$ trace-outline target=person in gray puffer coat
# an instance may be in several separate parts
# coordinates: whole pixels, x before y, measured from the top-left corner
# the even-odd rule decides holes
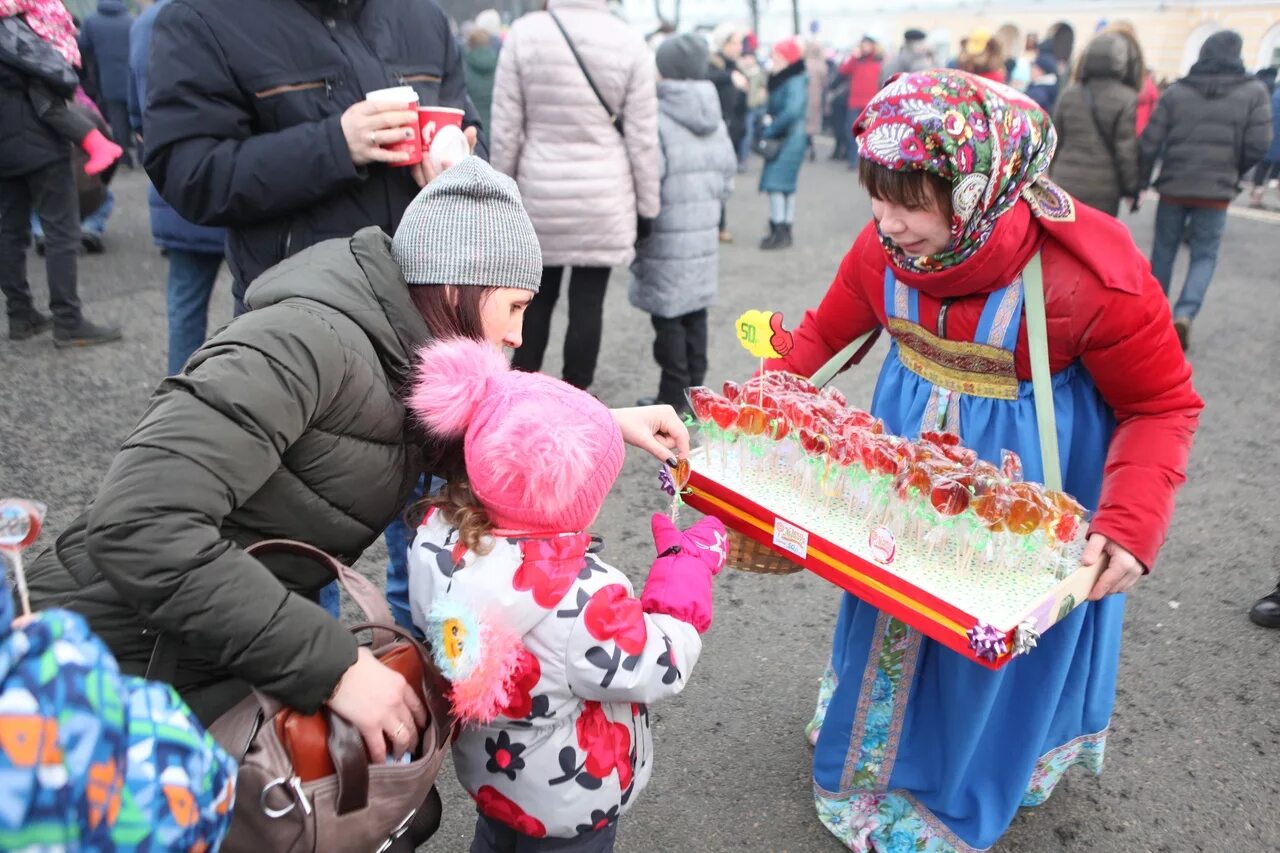
[[[1154,185],[1162,197],[1157,211],[1151,270],[1167,294],[1170,288],[1173,264],[1185,229],[1189,231],[1191,258],[1186,281],[1173,310],[1174,322],[1184,350],[1189,342],[1191,324],[1200,309],[1213,274],[1231,200],[1240,192],[1242,176],[1266,155],[1272,137],[1270,100],[1266,85],[1244,70],[1241,35],[1233,31],[1222,31],[1208,37],[1188,75],[1176,82],[1162,95],[1141,138],[1140,187],[1148,186],[1157,161],[1161,169]]]
[[[714,301],[717,289],[720,208],[732,191],[737,162],[714,85],[706,79],[708,48],[703,38],[688,34],[667,39],[657,50],[659,121],[660,212],[647,236],[638,241],[631,269],[630,301],[650,314],[655,331],[654,355],[661,369],[658,397],[639,400],[640,406],[658,402],[685,410],[684,388],[703,383],[707,368],[707,309]]]
[[[1121,198],[1136,198],[1138,182],[1138,145],[1136,133],[1136,112],[1138,91],[1124,81],[1130,58],[1130,43],[1119,34],[1103,33],[1090,42],[1081,61],[1078,79],[1061,95],[1053,117],[1059,140],[1051,174],[1054,181],[1083,203],[1114,216],[1119,212]]]

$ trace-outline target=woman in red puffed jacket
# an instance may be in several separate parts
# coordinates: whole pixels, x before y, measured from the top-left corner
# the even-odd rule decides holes
[[[858,236],[821,304],[804,316],[785,355],[769,367],[810,375],[862,334],[880,327],[892,338],[871,409],[889,431],[910,437],[935,428],[955,432],[982,457],[999,464],[1004,448],[1020,453],[1028,481],[1043,481],[1023,300],[1024,282],[1042,274],[1052,388],[1064,489],[1094,512],[1082,562],[1099,574],[1089,599],[1044,633],[1035,652],[994,671],[976,665],[867,604],[846,594],[809,736],[815,745],[814,776],[818,816],[851,850],[894,849],[909,840],[919,851],[983,850],[998,841],[1020,806],[1040,804],[1073,763],[1099,772],[1114,699],[1125,592],[1152,567],[1166,534],[1202,404],[1173,329],[1167,302],[1124,225],[1075,201],[1045,177],[1056,141],[1050,120],[1036,105],[1010,88],[958,71],[939,70],[902,75],[880,92],[857,121],[861,181],[871,196],[874,219]]]

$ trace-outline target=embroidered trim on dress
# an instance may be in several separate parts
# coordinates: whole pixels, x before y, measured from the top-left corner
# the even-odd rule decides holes
[[[829,798],[844,798],[855,792],[884,791],[887,787],[901,738],[904,719],[923,636],[899,620],[880,612],[877,617],[850,737],[850,742],[838,792],[823,792]]]
[[[1105,729],[1100,732],[1080,736],[1048,752],[1038,760],[1021,803],[1021,807],[1034,807],[1042,804],[1047,800],[1070,767],[1081,764],[1097,776],[1101,773],[1104,758],[1107,733]]]
[[[905,367],[927,381],[956,392],[994,399],[1017,400],[1019,388],[1013,352],[984,344],[949,340],[937,337],[917,324],[897,318],[889,318],[888,327],[895,340],[899,343],[899,358]]]
[[[1022,280],[1020,276],[1014,285],[1006,288],[1001,299],[992,323],[991,329],[987,341],[988,345],[1003,349],[1006,335],[1022,304]]]

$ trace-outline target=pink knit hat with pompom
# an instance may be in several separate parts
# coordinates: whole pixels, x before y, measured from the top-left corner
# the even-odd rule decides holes
[[[419,419],[433,434],[449,438],[463,436],[466,468],[470,487],[498,529],[533,533],[583,531],[594,521],[625,460],[621,432],[608,409],[591,395],[546,375],[513,371],[502,352],[491,344],[467,339],[454,339],[435,343],[421,350],[414,385],[406,403]]]

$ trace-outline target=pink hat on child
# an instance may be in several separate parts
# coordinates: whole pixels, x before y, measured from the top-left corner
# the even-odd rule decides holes
[[[462,338],[434,343],[420,351],[416,379],[406,404],[429,430],[442,437],[463,436],[465,461],[470,487],[498,529],[533,533],[583,531],[594,521],[625,460],[621,433],[609,410],[591,395],[546,375],[513,371],[502,352],[491,344]]]

